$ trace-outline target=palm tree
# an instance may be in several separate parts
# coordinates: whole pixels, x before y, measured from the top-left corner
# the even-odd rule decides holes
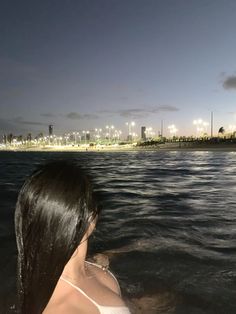
[[[225,132],[225,131],[224,127],[220,127],[219,132],[218,130],[218,134],[222,134],[222,136]]]

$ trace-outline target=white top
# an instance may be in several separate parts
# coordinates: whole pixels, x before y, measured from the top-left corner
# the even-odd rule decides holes
[[[100,314],[131,314],[127,306],[104,306],[100,305],[91,298],[81,289],[77,286],[73,284],[62,276],[59,278],[67,283],[82,294],[83,295],[92,303],[96,306],[99,311]],[[113,277],[116,281],[117,281],[116,277],[110,272],[109,272]],[[88,263],[99,267],[101,266],[92,263]]]

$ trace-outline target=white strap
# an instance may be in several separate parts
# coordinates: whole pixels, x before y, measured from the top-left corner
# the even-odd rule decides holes
[[[98,308],[98,309],[100,313],[100,306],[92,299],[81,289],[77,286],[73,284],[62,276],[59,278],[64,281],[74,288],[78,291],[83,295]]]
[[[74,288],[87,298],[90,302],[96,306],[100,314],[102,314],[101,310],[102,311],[110,309],[109,310],[109,311],[111,310],[115,312],[115,311],[119,311],[119,313],[121,313],[120,311],[123,311],[123,314],[131,314],[129,310],[126,306],[114,306],[116,307],[110,306],[103,306],[98,304],[92,299],[81,289],[77,286],[76,286],[62,276],[59,278],[64,281]]]

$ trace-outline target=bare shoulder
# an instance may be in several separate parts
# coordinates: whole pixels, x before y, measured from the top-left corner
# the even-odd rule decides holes
[[[88,262],[87,263],[91,271],[96,277],[96,278],[101,284],[105,286],[111,290],[115,293],[119,295],[121,294],[119,284],[116,278],[112,273],[112,272],[105,268],[101,265],[96,263]]]

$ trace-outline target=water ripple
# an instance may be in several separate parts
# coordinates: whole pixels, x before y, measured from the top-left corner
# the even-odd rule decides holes
[[[236,275],[235,271],[236,253],[236,154],[229,152],[148,152],[144,152],[64,153],[0,153],[0,193],[1,197],[0,220],[0,240],[2,244],[7,238],[9,247],[4,246],[4,254],[1,254],[1,266],[5,263],[4,257],[15,252],[13,221],[14,206],[18,191],[25,177],[41,162],[49,159],[72,158],[89,170],[96,187],[103,195],[103,210],[98,227],[91,244],[91,251],[107,252],[111,258],[112,267],[118,272],[125,293],[132,297],[139,295],[154,295],[158,300],[158,294],[165,293],[177,302],[171,305],[174,310],[169,313],[234,313],[236,306],[235,296],[236,290]],[[10,274],[6,272],[0,277],[5,279],[5,283]],[[171,309],[166,308],[166,313]]]

